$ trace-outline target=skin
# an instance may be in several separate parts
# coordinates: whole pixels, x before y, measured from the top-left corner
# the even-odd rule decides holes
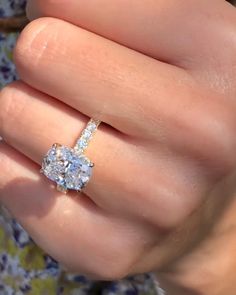
[[[119,279],[129,274],[156,271],[163,286],[170,294],[205,295],[235,294],[236,200],[236,152],[236,119],[235,115],[236,103],[236,10],[223,0],[175,0],[119,1],[100,0],[88,1],[68,0],[31,0],[28,4],[28,16],[33,20],[22,33],[15,48],[14,57],[21,80],[6,87],[0,94],[0,133],[5,140],[0,145],[0,200],[28,231],[36,243],[71,271],[83,273],[93,278],[107,280]],[[42,158],[53,143],[58,142],[72,147],[90,116],[104,121],[87,150],[87,155],[95,164],[93,177],[83,194],[72,194],[64,195],[56,191],[50,182],[39,173]]]

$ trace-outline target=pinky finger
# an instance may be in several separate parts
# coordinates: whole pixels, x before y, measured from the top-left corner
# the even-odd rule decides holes
[[[87,197],[80,195],[75,198],[64,195],[58,192],[44,179],[39,172],[39,167],[33,162],[3,142],[0,142],[0,164],[1,168],[0,183],[0,201],[21,224],[27,231],[37,244],[59,261],[71,268],[76,268],[77,270],[86,271],[83,267],[84,262],[81,258],[79,262],[75,257],[80,257],[80,252],[86,245],[86,237],[81,232],[82,229],[86,231],[88,236],[92,218],[96,221],[96,215],[99,215],[96,207]],[[74,243],[78,247],[71,247]]]
[[[71,271],[83,274],[95,279],[112,280],[126,276],[143,251],[143,244],[139,244],[141,240],[145,244],[150,236],[146,228],[142,228],[134,225],[123,219],[104,212],[99,208],[86,196],[81,194],[73,195],[65,195],[56,191],[40,173],[37,165],[2,141],[0,141],[0,165],[1,169],[0,180],[0,201],[21,224],[40,247],[50,255],[65,266]]]

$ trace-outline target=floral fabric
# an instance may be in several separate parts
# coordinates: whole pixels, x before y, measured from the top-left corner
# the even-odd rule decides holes
[[[5,35],[0,33],[0,90],[6,84],[7,84],[11,82],[17,78],[14,64],[12,62],[12,52],[17,34],[11,34]]]
[[[0,0],[0,17],[7,17],[17,15],[24,13],[26,1],[24,0]]]
[[[37,246],[28,234],[16,220],[10,216],[9,212],[5,208],[0,205],[0,295],[64,295],[83,295],[87,294],[116,295],[163,295],[164,293],[158,286],[157,282],[152,274],[146,274],[128,278],[121,281],[113,282],[94,282],[79,274],[73,275],[63,270],[59,263]],[[18,34],[0,34],[0,89],[17,78],[14,64],[12,62],[12,52]],[[24,11],[25,5],[25,0],[0,0],[0,17],[7,17],[20,14]]]

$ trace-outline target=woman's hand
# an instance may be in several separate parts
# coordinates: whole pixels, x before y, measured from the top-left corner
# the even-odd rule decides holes
[[[31,18],[50,16],[33,21],[22,33],[15,50],[15,60],[21,80],[8,86],[0,93],[0,133],[6,141],[0,145],[0,195],[1,201],[28,231],[37,244],[72,271],[80,272],[101,279],[117,279],[129,274],[166,269],[166,277],[187,288],[209,295],[224,294],[233,295],[234,279],[226,282],[220,293],[211,287],[215,279],[210,268],[205,267],[206,275],[198,275],[208,252],[215,248],[214,238],[226,230],[226,235],[236,242],[235,234],[229,235],[229,229],[235,227],[236,195],[235,175],[236,163],[236,81],[236,10],[224,1],[198,0],[157,0],[138,1],[126,0],[113,1],[103,0],[88,1],[68,0],[30,0],[28,6],[28,13]],[[93,178],[82,194],[66,196],[55,191],[48,180],[38,173],[44,155],[54,142],[72,146],[90,116],[103,121],[88,150],[88,155],[95,163]],[[228,238],[222,247],[229,253],[231,242]],[[225,268],[232,268],[235,262],[228,258]]]

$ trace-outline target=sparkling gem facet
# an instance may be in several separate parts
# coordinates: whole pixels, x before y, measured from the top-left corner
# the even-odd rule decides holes
[[[51,180],[57,183],[59,187],[66,189],[64,190],[70,189],[80,191],[86,185],[90,178],[92,173],[92,167],[93,165],[89,159],[82,154],[78,154],[75,150],[64,146],[54,145],[48,152],[43,161],[42,168],[42,172]]]

